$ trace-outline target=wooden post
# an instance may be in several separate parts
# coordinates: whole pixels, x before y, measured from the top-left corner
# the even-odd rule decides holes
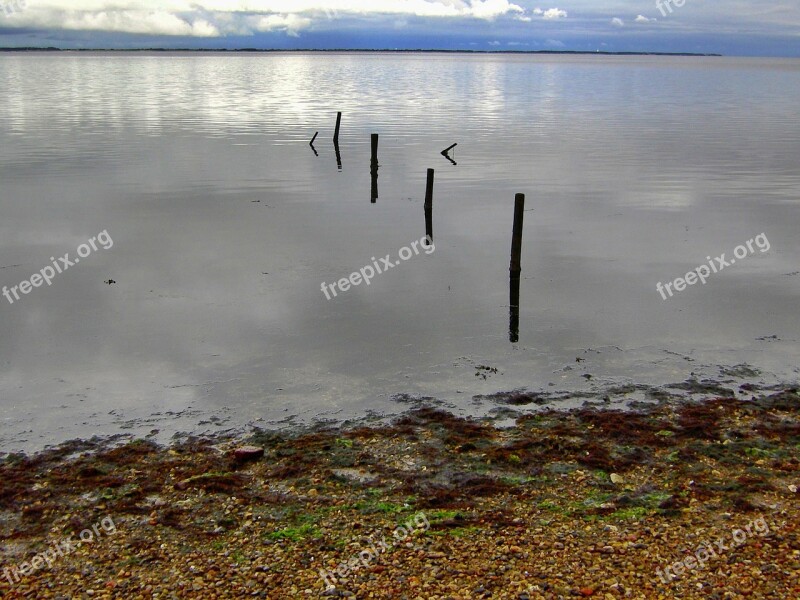
[[[425,201],[425,208],[428,209],[432,208],[433,197],[434,177],[435,173],[434,169],[429,168],[427,171],[427,179]]]
[[[378,154],[379,134],[371,134],[371,150],[372,162],[377,166],[378,158]]]
[[[519,277],[521,273],[521,258],[525,196],[524,194],[518,193],[515,198],[515,205],[512,240],[512,245],[510,269],[511,275]]]
[[[426,226],[426,235],[428,239],[428,243],[432,243],[433,239],[432,211],[433,199],[434,175],[434,169],[427,169],[427,179],[425,201],[424,206]]]
[[[314,135],[310,142],[310,145],[313,146],[315,141],[319,134],[318,130]]]
[[[338,112],[337,115],[334,137],[333,139],[334,143],[338,145],[340,129],[341,124],[342,114],[341,112]]]
[[[509,333],[511,342],[516,344],[519,340],[519,328],[520,312],[519,308],[520,300],[521,260],[525,194],[518,193],[515,197],[515,202],[510,269],[510,324]]]

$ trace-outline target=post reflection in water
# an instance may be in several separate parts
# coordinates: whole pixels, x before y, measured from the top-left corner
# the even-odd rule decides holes
[[[378,197],[378,172],[379,166],[377,153],[378,151],[379,134],[372,134],[371,139],[371,203],[375,204]]]
[[[517,343],[519,339],[520,311],[520,275],[510,274],[510,315],[509,338],[511,343]]]
[[[319,132],[316,132],[313,137],[309,143],[309,145],[314,153],[316,157],[319,157],[319,154],[316,149],[314,145],[315,140],[316,141]]]
[[[378,189],[378,170],[379,166],[377,162],[373,160],[371,163],[371,203],[375,204],[379,196]]]
[[[334,140],[334,146],[337,164],[338,170],[342,172],[342,160],[338,140]]]
[[[433,227],[432,210],[432,206],[426,205],[424,210],[425,214],[425,226],[427,239],[431,244],[433,241]]]

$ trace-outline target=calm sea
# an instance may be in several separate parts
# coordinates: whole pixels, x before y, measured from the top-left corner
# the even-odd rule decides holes
[[[355,418],[402,411],[418,396],[434,397],[461,414],[485,414],[500,406],[485,395],[517,389],[541,391],[557,405],[608,396],[612,405],[647,399],[647,388],[709,377],[735,388],[742,382],[770,384],[799,380],[800,180],[800,61],[708,58],[413,54],[119,54],[115,53],[0,54],[0,286],[15,287],[69,253],[72,262],[82,244],[106,231],[113,247],[98,246],[73,266],[11,302],[0,295],[0,451],[27,449],[90,435],[199,432]],[[426,169],[435,168],[433,211],[434,251],[415,256],[328,301],[320,285],[340,280],[424,237]],[[509,266],[514,194],[526,193],[518,333],[510,331]],[[699,283],[664,300],[656,287],[726,254],[760,235],[769,242]],[[377,184],[371,178],[370,137],[379,133]],[[337,111],[343,112],[338,160],[332,141]],[[450,161],[439,152],[456,142]]]

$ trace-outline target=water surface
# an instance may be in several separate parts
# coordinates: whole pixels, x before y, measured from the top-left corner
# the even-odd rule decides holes
[[[395,395],[435,396],[465,414],[482,414],[496,405],[474,397],[519,388],[567,394],[625,384],[662,385],[698,376],[729,378],[731,366],[740,380],[797,382],[800,353],[798,199],[800,60],[703,58],[414,54],[26,54],[0,55],[0,286],[14,286],[105,229],[115,242],[11,305],[0,296],[0,451],[30,450],[78,436],[191,432],[352,417],[403,410]],[[435,248],[329,301],[319,288],[388,255],[425,235],[424,198],[427,168],[437,169],[433,214]],[[665,301],[655,288],[763,233],[772,246]],[[508,270],[514,195],[526,193],[519,342],[510,343]],[[379,132],[378,200],[371,202],[370,139]],[[343,112],[339,169],[331,140],[337,110]],[[456,141],[452,164],[438,153]],[[317,130],[317,156],[307,144]]]

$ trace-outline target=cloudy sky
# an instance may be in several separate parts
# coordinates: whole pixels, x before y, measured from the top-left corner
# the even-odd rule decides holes
[[[370,48],[496,50],[541,50],[701,52],[740,55],[800,57],[800,0],[557,0],[540,2],[536,0],[0,0],[0,46],[55,46],[65,48],[127,48],[138,47],[193,48]]]

